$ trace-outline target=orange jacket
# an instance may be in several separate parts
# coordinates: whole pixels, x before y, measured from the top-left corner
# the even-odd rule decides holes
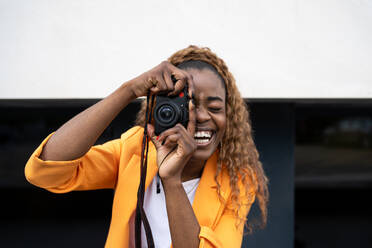
[[[44,161],[39,158],[44,145],[52,134],[48,136],[34,152],[27,163],[25,169],[26,178],[31,183],[55,193],[63,193],[75,190],[89,190],[107,188],[115,189],[113,204],[111,223],[105,247],[129,247],[129,219],[136,209],[137,191],[140,175],[140,160],[143,129],[139,127],[135,127],[122,134],[121,139],[116,139],[101,145],[94,146],[81,158],[71,161]],[[222,203],[217,195],[215,177],[218,152],[216,151],[208,160],[203,171],[193,204],[193,209],[201,228],[199,235],[200,241],[200,247],[241,247],[243,224],[236,228],[236,217],[230,212],[225,210],[226,205]],[[154,146],[150,141],[146,185],[146,189],[157,173],[156,150]],[[228,174],[223,170],[218,179],[221,186],[221,194],[226,203],[229,204],[230,187]],[[254,191],[252,190],[248,205],[242,209],[242,213],[246,216],[255,197]]]

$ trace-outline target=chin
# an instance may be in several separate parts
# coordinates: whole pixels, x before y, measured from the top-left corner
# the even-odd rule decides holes
[[[197,149],[194,154],[192,158],[196,160],[197,160],[201,161],[199,160],[205,161],[209,159],[212,155],[216,149],[209,149],[207,150]]]

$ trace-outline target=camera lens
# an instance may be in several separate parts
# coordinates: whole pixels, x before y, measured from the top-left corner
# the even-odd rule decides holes
[[[157,105],[155,109],[154,116],[156,123],[164,128],[170,128],[176,124],[179,120],[181,116],[181,114],[178,106],[172,102],[168,101],[167,102],[159,103],[161,104]]]
[[[172,125],[177,121],[176,119],[177,115],[176,110],[172,104],[165,104],[158,108],[158,109],[156,114],[161,125],[164,126]]]
[[[159,111],[159,115],[161,120],[166,123],[171,122],[174,117],[174,113],[175,114],[169,106],[166,106],[162,107]]]

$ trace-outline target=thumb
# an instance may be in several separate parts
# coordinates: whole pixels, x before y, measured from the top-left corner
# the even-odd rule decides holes
[[[149,136],[156,148],[157,150],[161,145],[161,144],[158,140],[158,136],[155,135],[155,133],[154,126],[151,124],[147,124],[147,128],[148,134]]]

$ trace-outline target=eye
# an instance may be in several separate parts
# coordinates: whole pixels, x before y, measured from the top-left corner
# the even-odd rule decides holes
[[[218,112],[222,111],[222,108],[218,107],[209,107],[209,110],[214,113],[218,113]]]

